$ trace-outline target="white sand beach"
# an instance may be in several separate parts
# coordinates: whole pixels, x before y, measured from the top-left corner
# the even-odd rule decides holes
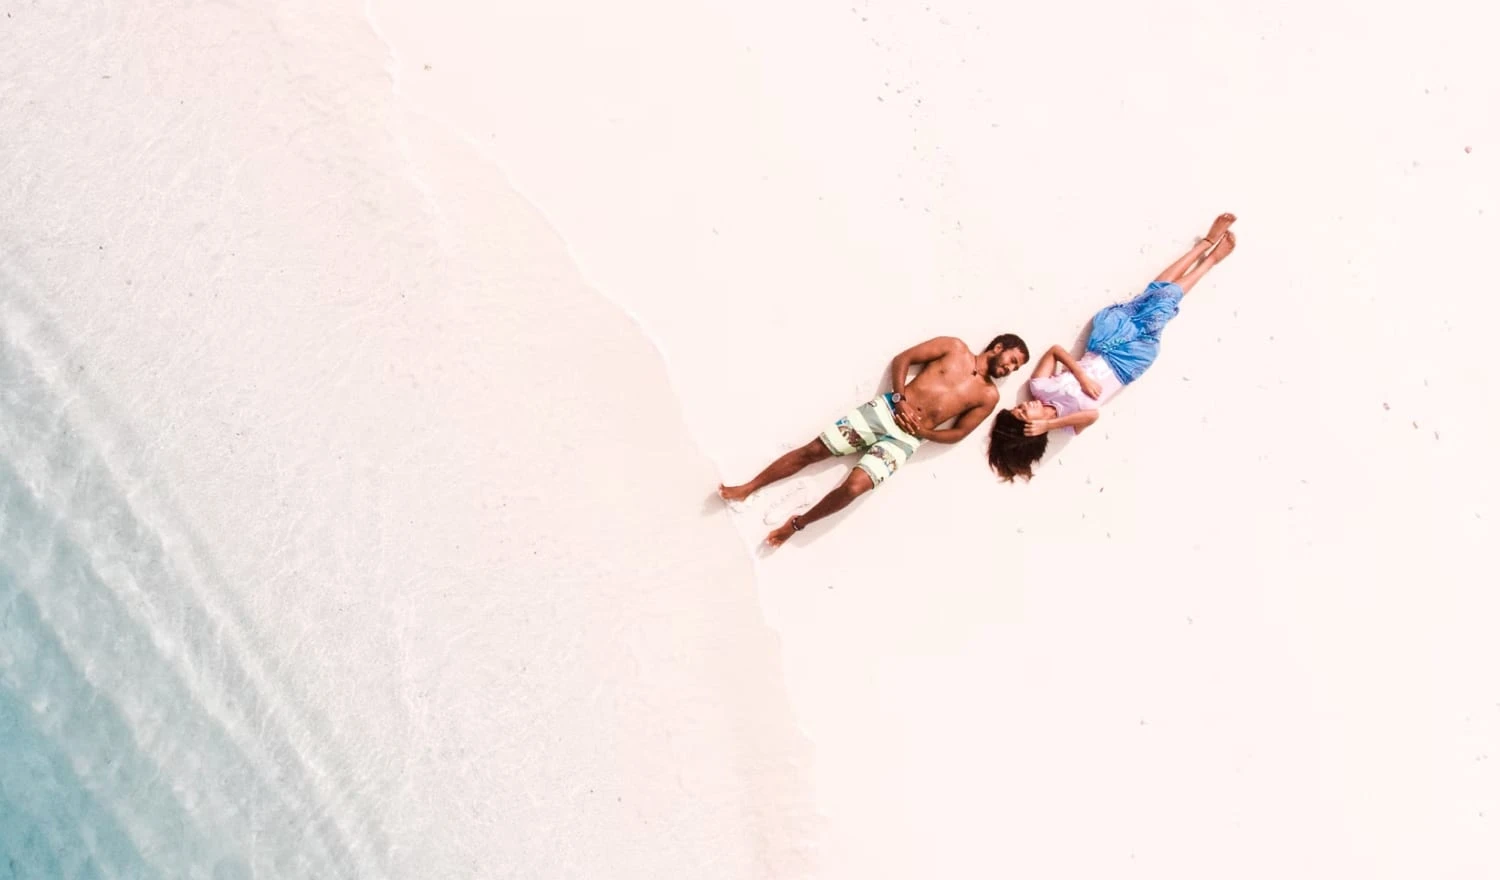
[[[994,8],[976,2],[807,4],[371,3],[306,9],[45,3],[8,10],[1,58],[0,342],[4,589],[0,599],[0,844],[18,876],[679,878],[1144,877],[1481,877],[1500,873],[1500,694],[1491,554],[1500,491],[1487,331],[1500,316],[1485,258],[1500,226],[1500,81],[1489,45],[1497,14],[1451,0],[1412,9],[1313,4]],[[1155,366],[1022,485],[1001,485],[985,467],[986,427],[953,448],[927,447],[888,484],[769,555],[757,550],[764,533],[835,486],[849,462],[823,464],[728,511],[714,496],[882,389],[892,354],[934,334],[1074,345],[1096,309],[1135,294],[1223,211],[1238,213],[1239,250],[1188,297]],[[1000,385],[1007,406],[1025,387],[1021,374]]]

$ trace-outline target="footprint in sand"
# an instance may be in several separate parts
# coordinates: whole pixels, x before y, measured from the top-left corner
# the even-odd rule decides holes
[[[763,517],[764,524],[771,526],[779,526],[798,510],[806,506],[808,502],[809,492],[806,484],[799,481],[790,487],[769,504]]]

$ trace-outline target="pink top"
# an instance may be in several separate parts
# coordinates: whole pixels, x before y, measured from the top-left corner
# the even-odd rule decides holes
[[[1091,351],[1078,360],[1079,368],[1102,387],[1102,394],[1097,400],[1084,393],[1078,379],[1060,363],[1055,366],[1054,376],[1033,378],[1029,383],[1028,388],[1035,399],[1056,409],[1059,418],[1081,411],[1098,409],[1099,405],[1113,396],[1123,387],[1118,378],[1105,360]],[[1070,427],[1063,429],[1072,434],[1076,434],[1075,428]]]

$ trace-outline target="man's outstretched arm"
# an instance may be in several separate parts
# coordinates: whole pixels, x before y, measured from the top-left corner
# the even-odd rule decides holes
[[[904,395],[908,372],[912,366],[922,365],[937,359],[948,353],[955,340],[950,337],[937,337],[901,352],[893,359],[891,368],[892,376],[892,391]]]
[[[973,407],[965,412],[952,427],[946,429],[927,431],[920,435],[922,439],[949,444],[960,442],[977,428],[993,412],[997,400],[992,400],[985,404]]]

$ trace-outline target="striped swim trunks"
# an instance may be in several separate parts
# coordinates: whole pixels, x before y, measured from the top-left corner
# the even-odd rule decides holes
[[[821,441],[834,455],[839,456],[860,452],[864,453],[855,465],[868,475],[877,486],[904,464],[923,442],[904,431],[896,424],[889,393],[860,406],[819,435]]]

